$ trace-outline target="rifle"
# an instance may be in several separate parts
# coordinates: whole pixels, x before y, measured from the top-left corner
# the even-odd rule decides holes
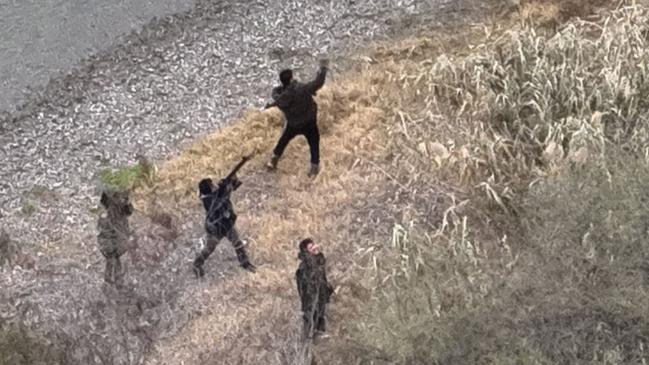
[[[219,181],[218,187],[219,195],[225,194],[227,191],[227,186],[231,186],[232,190],[236,190],[242,183],[238,179],[234,180],[235,175],[243,166],[247,161],[251,159],[252,155],[248,155],[243,157],[242,159],[233,169],[227,176]]]
[[[223,180],[223,181],[227,181],[231,180],[238,171],[242,168],[245,163],[251,159],[252,155],[247,155],[249,156],[244,156],[242,159],[233,169]]]

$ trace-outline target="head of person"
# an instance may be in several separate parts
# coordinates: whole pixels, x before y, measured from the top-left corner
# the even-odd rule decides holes
[[[129,216],[134,212],[134,208],[130,200],[130,195],[128,191],[116,191],[104,190],[101,195],[100,202],[107,210],[113,214],[126,217]]]
[[[302,258],[307,256],[306,255],[314,256],[319,254],[320,252],[320,246],[314,242],[312,238],[306,238],[299,243],[299,249],[300,251],[298,256]]]
[[[293,78],[293,71],[290,69],[285,69],[281,71],[280,70],[279,76],[281,84],[286,87],[287,86],[292,82]]]
[[[213,193],[214,187],[212,179],[208,178],[203,178],[199,183],[199,194],[202,195],[208,195]]]

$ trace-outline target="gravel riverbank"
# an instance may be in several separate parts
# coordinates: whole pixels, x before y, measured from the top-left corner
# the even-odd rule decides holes
[[[142,152],[155,161],[166,159],[185,144],[234,120],[245,110],[264,106],[281,66],[296,67],[299,78],[311,78],[316,70],[316,61],[320,56],[337,57],[362,49],[369,42],[399,31],[413,19],[440,18],[431,14],[453,11],[459,2],[450,0],[302,1],[200,1],[193,10],[151,22],[140,31],[127,37],[125,42],[85,61],[71,74],[51,81],[46,90],[17,112],[0,118],[0,223],[24,253],[31,256],[29,268],[20,266],[0,268],[0,318],[19,320],[56,342],[69,345],[74,362],[87,363],[142,364],[154,341],[172,334],[192,313],[182,300],[189,275],[178,273],[193,248],[180,247],[164,258],[165,263],[131,286],[132,294],[119,297],[101,285],[101,258],[94,243],[97,200],[97,173],[105,168],[122,166],[135,162],[136,154]],[[182,236],[189,240],[201,232],[199,215],[181,223]],[[153,232],[147,236],[154,246],[158,236]],[[334,65],[331,80],[342,70]],[[142,227],[146,222],[136,220],[135,227]]]
[[[261,107],[267,101],[269,88],[276,83],[276,71],[283,66],[294,66],[302,78],[313,77],[317,57],[339,55],[388,34],[401,19],[427,13],[442,5],[440,1],[389,0],[371,1],[275,1],[244,1],[201,2],[192,11],[152,22],[139,32],[128,37],[126,42],[86,61],[69,75],[52,81],[44,93],[29,103],[20,111],[1,120],[0,152],[3,163],[0,172],[0,215],[3,225],[30,244],[66,235],[73,231],[87,231],[94,218],[87,210],[96,205],[96,173],[102,169],[134,163],[136,153],[141,151],[154,160],[164,159],[182,144],[237,118],[245,109]],[[56,199],[40,199],[29,193],[34,190],[48,190]],[[26,205],[31,214],[23,215]]]

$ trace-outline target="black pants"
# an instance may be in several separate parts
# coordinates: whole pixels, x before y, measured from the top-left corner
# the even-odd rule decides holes
[[[325,304],[315,305],[308,309],[303,312],[303,317],[304,335],[308,338],[312,338],[315,333],[321,332],[325,332],[326,328],[325,317]]]
[[[123,272],[120,259],[120,255],[117,251],[110,253],[102,253],[106,259],[105,272],[104,279],[106,283],[115,284],[121,284],[123,277],[124,272]]]
[[[206,245],[195,260],[194,262],[194,266],[202,266],[207,258],[211,255],[222,238],[227,238],[231,243],[235,249],[238,261],[241,265],[248,264],[249,260],[243,243],[240,239],[237,230],[233,226],[224,237],[219,237],[207,234]]]
[[[273,152],[275,156],[280,157],[283,153],[289,142],[298,135],[304,135],[306,138],[310,148],[311,159],[311,163],[316,165],[319,164],[319,144],[320,136],[316,121],[314,120],[299,126],[291,126],[287,123],[281,136]]]

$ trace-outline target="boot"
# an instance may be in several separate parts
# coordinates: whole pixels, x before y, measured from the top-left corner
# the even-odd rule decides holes
[[[267,168],[271,171],[273,171],[277,169],[277,165],[279,160],[279,157],[275,155],[273,155],[270,160],[268,164],[267,163]]]
[[[318,175],[319,171],[319,164],[311,164],[310,171],[309,169],[308,176],[310,177],[314,177]]]
[[[256,271],[256,267],[251,263],[250,262],[247,256],[247,254],[244,248],[240,247],[236,249],[236,255],[241,267],[246,270],[250,272],[254,272]]]
[[[193,271],[197,278],[200,278],[204,276],[204,271],[203,267],[204,259],[200,256],[194,260],[193,267]]]
[[[320,333],[324,333],[326,330],[326,324],[324,315],[317,318],[316,328],[316,332],[322,334]]]
[[[254,265],[248,261],[243,263],[242,262],[241,266],[243,269],[248,271],[252,273],[256,272],[256,266]]]

